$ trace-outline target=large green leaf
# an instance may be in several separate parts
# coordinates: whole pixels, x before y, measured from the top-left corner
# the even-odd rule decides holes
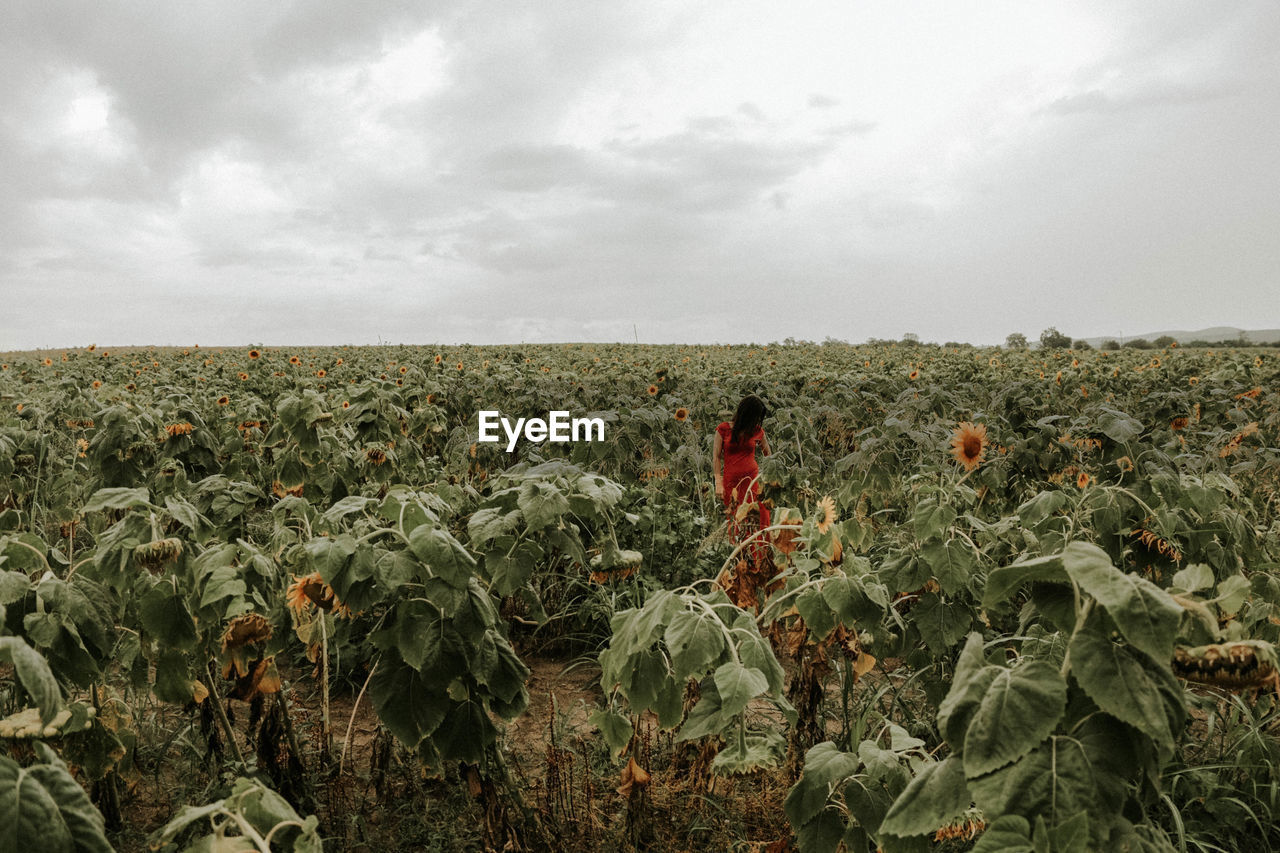
[[[62,708],[62,698],[57,681],[44,657],[19,637],[0,637],[0,659],[11,663],[20,682],[40,710],[42,724],[47,725]]]
[[[103,819],[86,794],[54,752],[42,743],[36,742],[35,747],[42,763],[23,768],[9,758],[0,757],[0,853],[99,853],[110,853],[113,849],[105,837]]]
[[[806,825],[825,808],[835,786],[856,773],[861,763],[857,754],[842,751],[833,742],[827,741],[813,747],[806,752],[801,777],[789,792],[784,804],[784,809],[791,824],[796,827]]]
[[[158,641],[163,648],[185,650],[194,648],[198,639],[197,629],[185,602],[167,581],[162,581],[145,593],[139,602],[139,618],[144,630]]]
[[[956,519],[956,511],[952,506],[945,504],[939,504],[935,499],[928,499],[918,504],[913,513],[912,521],[915,534],[918,540],[925,541],[938,537]]]
[[[960,539],[954,538],[946,541],[937,540],[930,542],[921,548],[921,557],[928,566],[943,592],[948,595],[954,594],[963,588],[968,581],[974,565],[973,549]]]
[[[1103,550],[1089,543],[1072,542],[1065,548],[1062,556],[1065,569],[1074,581],[1105,608],[1121,632],[1130,643],[1156,660],[1170,660],[1183,610],[1168,594],[1144,578],[1117,570]]]
[[[431,525],[422,525],[413,529],[409,536],[409,547],[416,556],[431,569],[433,573],[454,587],[461,588],[466,586],[476,564],[474,559],[445,529]]]
[[[714,680],[721,697],[722,712],[727,715],[736,715],[745,709],[750,700],[768,691],[768,680],[760,670],[746,666],[736,661],[730,661],[717,668],[714,674]]]
[[[150,506],[149,493],[145,487],[133,488],[124,488],[115,487],[99,489],[82,508],[81,512],[85,514],[111,509],[119,510],[145,506]]]
[[[1055,728],[1066,707],[1067,685],[1054,667],[1042,661],[1029,661],[1011,669],[1000,671],[992,680],[970,722],[965,736],[963,757],[966,775],[970,778],[977,777],[1013,762],[1033,749]]]
[[[921,595],[919,603],[911,610],[908,618],[916,626],[925,642],[935,655],[945,654],[968,632],[972,624],[972,614],[970,605],[962,601],[946,601],[938,593],[926,592]]]
[[[1172,674],[1158,672],[1160,665],[1116,643],[1105,633],[1103,620],[1092,614],[1083,628],[1074,635],[1069,647],[1072,675],[1100,709],[1145,733],[1165,751],[1171,750],[1173,739],[1159,682],[1173,679]],[[1173,687],[1179,689],[1175,681]]]
[[[914,836],[933,832],[969,807],[971,798],[965,778],[964,764],[958,756],[953,755],[940,762],[929,764],[911,782],[893,803],[879,828],[880,833],[897,836]]]
[[[1080,812],[1097,808],[1097,788],[1090,763],[1080,743],[1070,737],[1054,736],[1013,764],[983,776],[969,779],[969,787],[979,808],[989,815],[1017,814],[1029,817],[1043,815],[1052,827]]]
[[[1030,837],[1031,827],[1026,818],[1016,815],[1001,815],[989,825],[972,849],[972,853],[1035,853]]]
[[[987,664],[983,655],[983,643],[981,635],[975,632],[969,635],[958,659],[952,681],[951,688],[939,707],[938,724],[940,730],[955,752],[963,753],[965,735],[973,714],[991,683],[1002,672],[1001,668]]]
[[[701,609],[691,611],[686,609],[676,612],[671,618],[664,635],[664,639],[672,660],[672,668],[677,679],[683,680],[690,677],[700,677],[705,671],[723,652],[725,645],[724,633],[720,622],[712,613]]]
[[[427,678],[389,652],[379,660],[376,671],[370,679],[369,694],[380,720],[404,745],[414,748],[422,738],[429,736],[440,726],[451,705],[440,684]]]
[[[522,484],[517,501],[520,510],[530,531],[537,531],[557,522],[570,508],[567,496],[552,483],[532,481]]]
[[[983,595],[983,603],[985,607],[994,608],[1009,598],[1012,593],[1027,583],[1046,582],[1069,583],[1070,579],[1063,565],[1061,554],[1021,561],[995,569],[988,574],[986,585]]]

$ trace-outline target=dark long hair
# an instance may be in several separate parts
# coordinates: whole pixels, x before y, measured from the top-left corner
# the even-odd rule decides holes
[[[748,395],[742,399],[738,406],[732,422],[731,443],[738,444],[750,437],[761,424],[768,412],[764,401],[756,395]]]

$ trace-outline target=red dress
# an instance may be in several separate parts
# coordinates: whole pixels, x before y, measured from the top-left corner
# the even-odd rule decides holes
[[[725,503],[729,514],[730,531],[738,538],[739,526],[735,521],[737,508],[743,503],[757,503],[760,485],[756,479],[759,471],[755,456],[757,446],[764,438],[763,429],[758,426],[753,434],[741,442],[732,443],[732,424],[723,421],[716,427],[721,439],[721,453],[724,465],[723,476],[726,495]],[[771,524],[768,507],[760,506],[759,528],[763,529]]]

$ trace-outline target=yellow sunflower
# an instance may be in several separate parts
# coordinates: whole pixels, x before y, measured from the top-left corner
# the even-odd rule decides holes
[[[837,514],[834,499],[830,496],[824,496],[818,502],[818,509],[821,511],[822,515],[817,524],[817,528],[820,533],[825,534],[837,520]]]
[[[973,471],[981,464],[987,447],[987,437],[985,424],[974,424],[970,422],[961,422],[953,433],[953,437],[950,443],[952,456],[968,471]]]
[[[675,421],[682,422],[686,421],[689,415],[689,410],[684,406],[677,408],[674,414]]]

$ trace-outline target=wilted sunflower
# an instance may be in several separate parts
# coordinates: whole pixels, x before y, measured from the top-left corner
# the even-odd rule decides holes
[[[987,437],[985,424],[974,424],[970,422],[961,422],[953,433],[953,437],[950,443],[952,456],[968,471],[973,471],[979,466],[983,459],[987,445]]]
[[[817,528],[820,533],[825,534],[838,519],[834,499],[829,495],[821,498],[818,502],[818,508],[823,514],[817,523]]]
[[[656,384],[652,384],[646,389],[646,393],[650,396],[655,396],[659,393],[659,389]]]
[[[1178,431],[1187,427],[1190,419],[1185,416],[1179,416],[1172,419],[1170,423],[1171,430]]]
[[[689,415],[689,410],[685,407],[682,406],[677,408],[674,414],[675,421],[682,422],[686,421]]]
[[[124,386],[127,391],[133,392],[137,390],[137,386],[133,383],[129,383]]]
[[[255,349],[251,349],[248,353],[248,357],[252,360],[256,360],[260,358],[261,354],[259,350]]]
[[[1076,483],[1079,489],[1083,489],[1087,487],[1090,481],[1090,478],[1087,472],[1080,471]]]

